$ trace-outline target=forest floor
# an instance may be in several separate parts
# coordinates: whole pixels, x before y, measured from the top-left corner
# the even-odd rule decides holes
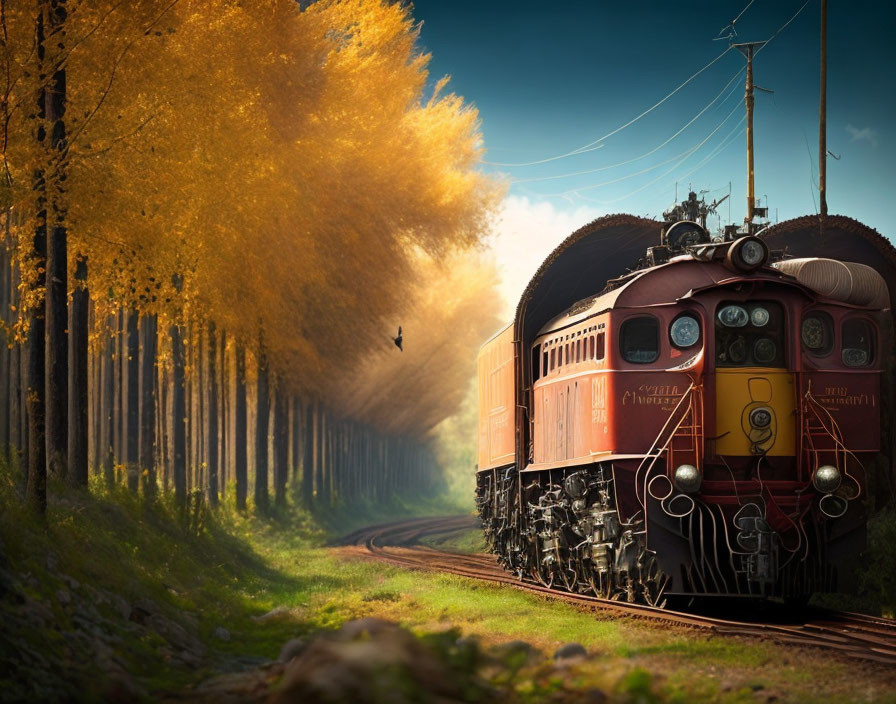
[[[202,505],[181,516],[166,498],[146,503],[122,489],[59,493],[67,498],[53,500],[45,524],[23,511],[10,473],[0,471],[0,701],[112,701],[447,702],[458,701],[647,702],[896,701],[896,671],[840,659],[822,651],[795,648],[586,612],[515,590],[453,576],[413,572],[368,560],[347,560],[326,545],[331,538],[365,524],[413,513],[404,505],[351,510],[322,524],[294,506],[262,520],[222,507],[213,513]],[[416,514],[457,513],[457,507],[435,501],[412,504]],[[455,550],[478,550],[478,536],[473,532],[452,540]]]

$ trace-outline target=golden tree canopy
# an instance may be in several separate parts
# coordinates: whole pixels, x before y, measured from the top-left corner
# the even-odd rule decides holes
[[[99,315],[126,305],[173,320],[209,319],[252,347],[262,335],[274,371],[295,390],[318,393],[369,355],[402,312],[428,306],[424,269],[442,281],[445,273],[422,261],[454,256],[480,242],[500,188],[477,170],[481,141],[476,110],[445,90],[444,79],[428,89],[427,56],[418,49],[418,32],[407,5],[377,0],[321,0],[304,7],[292,0],[245,4],[224,0],[141,0],[125,3],[69,1],[67,22],[44,65],[67,67],[69,148],[55,162],[35,147],[36,118],[32,98],[43,74],[32,51],[35,6],[19,2],[4,14],[3,60],[9,69],[5,93],[4,203],[16,214],[13,234],[22,254],[29,249],[33,224],[32,175],[39,169],[50,182],[63,172],[70,258],[89,257],[89,287]],[[30,264],[21,257],[26,280]]]

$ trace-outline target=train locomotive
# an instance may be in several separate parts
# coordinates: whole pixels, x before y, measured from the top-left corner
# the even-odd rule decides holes
[[[774,598],[803,604],[812,593],[845,588],[865,544],[867,472],[881,451],[881,412],[888,401],[881,382],[891,348],[891,295],[879,266],[808,255],[825,236],[814,219],[795,240],[798,257],[782,247],[788,228],[712,238],[698,222],[659,223],[629,216],[609,216],[573,234],[549,256],[523,294],[513,322],[487,342],[479,353],[479,448],[475,499],[488,545],[506,569],[541,584],[612,599],[663,606],[670,600],[714,595]],[[865,261],[875,264],[881,250],[894,263],[896,250],[878,235]]]

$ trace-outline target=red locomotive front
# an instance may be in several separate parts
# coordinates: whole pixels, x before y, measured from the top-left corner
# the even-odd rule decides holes
[[[516,392],[518,449],[514,465],[493,466],[480,454],[479,503],[488,538],[507,566],[538,581],[615,598],[661,603],[666,596],[706,594],[776,596],[798,600],[840,586],[864,544],[865,469],[880,450],[882,339],[888,320],[889,295],[883,278],[869,266],[815,258],[769,260],[768,248],[757,236],[715,243],[694,227],[698,241],[676,251],[663,247],[667,260],[642,267],[565,308],[540,327],[527,342],[527,361]]]

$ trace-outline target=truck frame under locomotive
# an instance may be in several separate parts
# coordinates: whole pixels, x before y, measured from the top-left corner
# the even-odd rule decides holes
[[[477,505],[489,546],[508,570],[543,584],[661,606],[669,595],[739,595],[804,600],[813,592],[841,587],[864,546],[866,469],[881,449],[881,375],[890,328],[890,296],[883,276],[867,264],[770,252],[768,242],[781,245],[769,232],[712,239],[699,223],[684,221],[664,226],[658,246],[645,247],[659,223],[626,216],[610,216],[578,231],[555,250],[532,280],[519,305],[514,322],[484,345],[479,356],[479,449]],[[610,279],[634,253],[648,254],[626,275]]]

